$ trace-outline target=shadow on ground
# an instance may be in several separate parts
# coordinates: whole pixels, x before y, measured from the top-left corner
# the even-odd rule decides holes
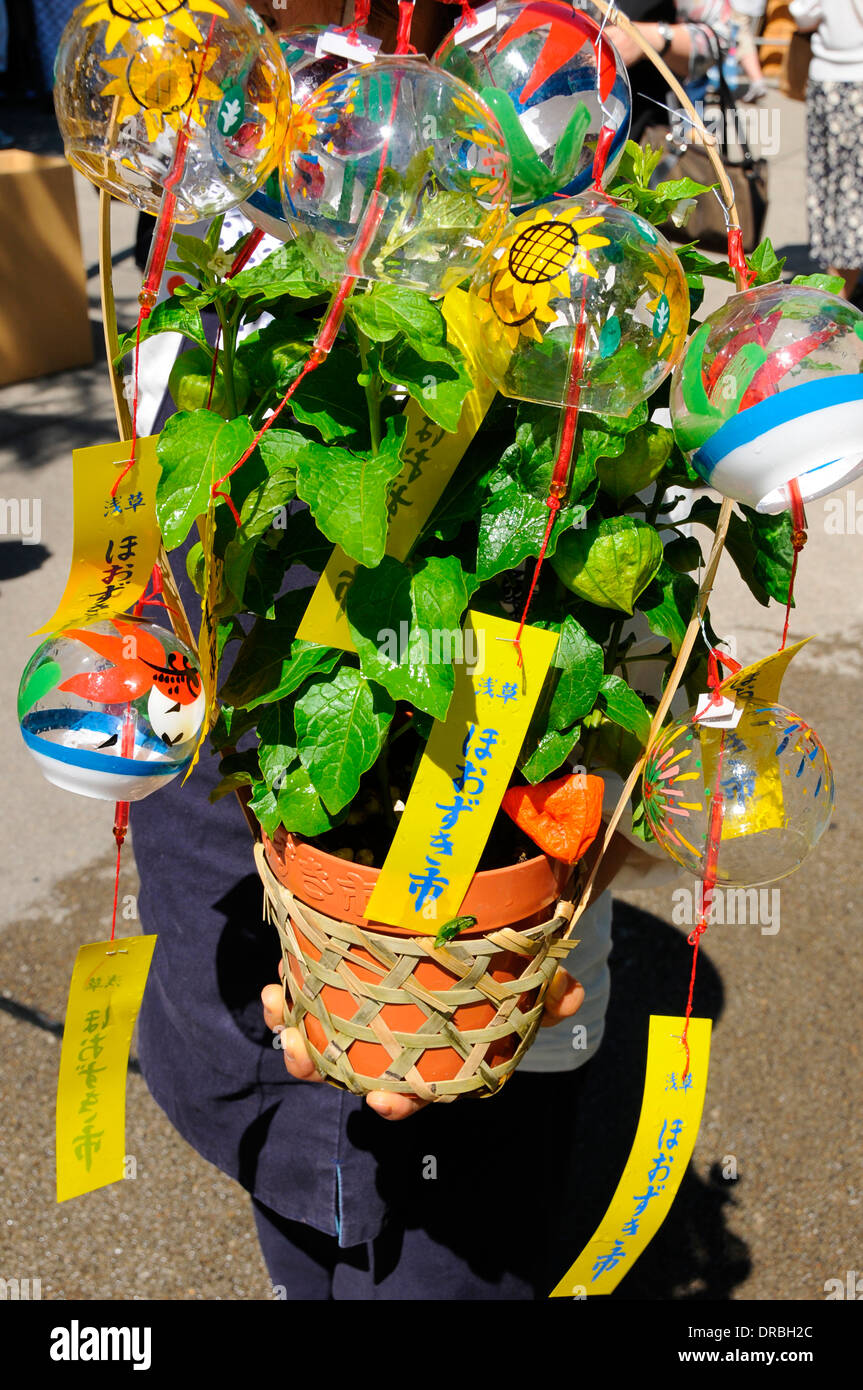
[[[658,918],[618,900],[614,905],[614,946],[611,960],[612,992],[604,1043],[590,1069],[580,1106],[578,1155],[574,1168],[578,1187],[573,1196],[575,1220],[571,1261],[589,1239],[604,1214],[622,1172],[632,1144],[641,1104],[650,1014],[682,1014],[692,957],[684,933]],[[714,1167],[705,1183],[690,1164],[666,1222],[612,1297],[637,1300],[724,1299],[749,1275],[751,1264],[747,1245],[727,1228],[734,1205],[734,1184],[726,1181]],[[704,950],[699,955],[694,1014],[717,1021],[722,1011],[724,994],[721,978]]]

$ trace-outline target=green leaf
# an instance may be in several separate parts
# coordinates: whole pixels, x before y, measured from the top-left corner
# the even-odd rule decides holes
[[[534,785],[547,779],[565,763],[578,743],[581,733],[581,726],[577,723],[573,728],[566,731],[548,729],[540,738],[527,757],[519,760],[520,770],[530,783]]]
[[[287,769],[297,758],[294,730],[293,703],[286,699],[280,699],[266,709],[258,724],[259,745],[257,753],[261,773],[269,788],[277,791],[283,780]]]
[[[612,459],[600,458],[597,462],[597,472],[602,490],[619,502],[638,493],[658,477],[668,460],[673,446],[673,434],[671,430],[657,424],[647,424],[639,430],[628,435],[623,450]]]
[[[403,386],[431,419],[449,432],[453,432],[457,429],[464,399],[473,387],[472,378],[464,365],[448,348],[427,346],[420,351],[407,342],[396,346],[380,356],[378,370],[383,380],[395,385]]]
[[[310,299],[327,296],[329,290],[303,252],[299,243],[294,241],[285,244],[264,260],[260,265],[243,270],[230,282],[233,293],[242,298],[259,296],[268,301],[287,295],[297,299]]]
[[[273,702],[293,692],[311,675],[330,672],[342,656],[341,651],[296,639],[296,630],[312,591],[305,589],[289,593],[276,602],[276,615],[274,619],[258,619],[239,650],[233,668],[219,696],[227,705],[251,710],[266,702]]]
[[[212,348],[207,339],[198,310],[190,307],[173,295],[155,306],[149,317],[141,323],[140,343],[162,333],[176,331],[212,353]],[[137,328],[120,337],[120,350],[114,363],[119,363],[126,354],[134,350]]]
[[[253,792],[249,807],[267,834],[271,837],[282,822],[276,797],[263,780],[252,783]]]
[[[445,340],[445,324],[440,308],[420,292],[382,283],[374,285],[366,294],[352,296],[348,304],[348,311],[359,329],[370,341],[378,343],[388,342],[401,334],[418,350],[443,344]]]
[[[224,775],[209,794],[209,802],[215,803],[227,795],[237,792],[241,787],[254,785],[255,778],[249,771],[239,770],[234,772]]]
[[[395,707],[389,695],[380,686],[372,687],[355,667],[341,666],[334,676],[312,678],[296,699],[294,717],[299,757],[328,812],[336,813],[349,803],[357,793],[361,776],[376,761]]]
[[[549,511],[546,500],[553,467],[558,412],[532,407],[519,413],[515,442],[506,451],[499,467],[489,481],[485,500],[481,507],[476,573],[480,583],[505,570],[514,569],[530,556],[538,556],[549,519]],[[550,536],[547,555],[552,557],[568,527],[583,521],[596,487],[594,466],[577,460],[568,502],[561,509]]]
[[[203,274],[204,279],[210,271],[213,258],[217,253],[217,249],[212,246],[206,237],[202,238],[180,233],[175,231],[173,237],[173,244],[176,249],[179,259]]]
[[[264,534],[273,524],[281,509],[287,507],[295,496],[297,450],[307,443],[306,437],[290,430],[272,429],[263,435],[258,445],[258,451],[267,475],[250,489],[240,507],[242,538],[252,538]]]
[[[365,395],[357,381],[357,358],[351,349],[338,345],[332,350],[323,364],[305,378],[291,399],[290,408],[296,419],[317,429],[325,443],[355,435],[368,440],[368,410]],[[285,388],[298,373],[295,369],[287,374]]]
[[[166,549],[171,550],[183,543],[196,519],[207,511],[212,483],[224,476],[239,459],[254,437],[250,423],[244,416],[229,422],[211,411],[197,410],[193,412],[180,412],[167,420],[156,450],[162,472],[157,487],[157,513]]]
[[[791,285],[797,285],[806,286],[840,296],[844,288],[844,279],[840,276],[833,276],[823,273],[815,273],[815,274],[795,276],[791,281]]]
[[[609,718],[625,730],[636,735],[642,743],[646,741],[652,718],[641,699],[619,675],[605,675],[602,680],[600,690],[601,701]]]
[[[297,494],[308,503],[320,531],[362,565],[376,566],[384,555],[387,532],[389,487],[402,468],[399,452],[407,423],[402,415],[387,420],[386,432],[377,455],[329,447],[309,441],[298,451]]]
[[[678,248],[676,254],[683,267],[690,290],[701,290],[703,277],[716,278],[728,281],[734,281],[734,273],[726,260],[714,260],[695,249],[695,243],[688,246]]]
[[[670,641],[672,653],[676,656],[694,611],[698,591],[696,583],[689,575],[676,572],[663,560],[653,582],[641,593],[637,607],[646,616],[651,632],[667,637]]]
[[[442,721],[446,716],[454,686],[453,655],[462,654],[461,618],[469,599],[468,583],[458,558],[429,557],[405,565],[386,555],[375,570],[360,568],[347,596],[347,616],[364,675],[382,685],[395,700],[404,699]]]
[[[561,732],[568,729],[593,708],[603,675],[604,654],[602,649],[587,633],[574,617],[567,615],[562,623],[552,669],[559,672],[549,706],[548,717],[548,728]]]
[[[714,185],[705,185],[690,178],[686,177],[660,182],[652,190],[658,202],[669,205],[685,199],[693,198],[709,191]]]
[[[733,511],[724,546],[753,595],[762,606],[767,606],[771,597],[783,605],[787,600],[793,554],[791,538],[792,522],[788,512],[773,516],[764,516],[742,506],[743,517]],[[687,520],[705,525],[714,531],[721,506],[706,497],[698,497],[691,507]]]
[[[777,258],[775,251],[769,238],[765,238],[746,259],[748,267],[756,272],[755,286],[772,282],[781,278],[782,271],[786,258]]]
[[[754,577],[764,588],[768,595],[781,604],[787,603],[793,557],[793,520],[789,511],[774,515],[763,515],[745,506],[740,506],[755,548]]]
[[[560,537],[552,565],[564,585],[580,597],[595,604],[631,614],[635,600],[657,572],[662,561],[662,542],[655,528],[639,519],[623,515],[600,520],[582,530],[570,529]]]
[[[289,832],[309,836],[321,834],[332,828],[341,818],[329,814],[313,785],[305,768],[297,760],[283,775],[277,791],[277,805],[281,823]]]
[[[443,946],[462,932],[475,927],[477,923],[477,918],[470,916],[458,916],[443,924],[437,932],[434,943],[435,949]]]
[[[255,727],[257,720],[257,715],[244,710],[239,710],[224,704],[220,706],[216,722],[210,734],[210,744],[216,751],[226,747],[233,748],[244,733]],[[233,770],[233,766],[225,767],[233,754],[225,756],[220,763],[220,770],[225,771]]]
[[[518,408],[515,443],[503,458],[514,475],[533,496],[545,501],[555,466],[561,413],[557,408],[530,404],[520,404]],[[580,447],[573,462],[569,482],[568,501],[573,504],[582,501],[588,505],[593,501],[595,472],[594,461],[589,449]]]

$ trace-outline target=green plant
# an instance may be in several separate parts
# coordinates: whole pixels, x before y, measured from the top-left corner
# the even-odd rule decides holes
[[[284,416],[230,480],[230,502],[216,505],[215,549],[225,566],[217,610],[219,643],[232,657],[211,742],[222,755],[220,795],[247,786],[254,814],[270,835],[279,827],[314,838],[341,826],[381,862],[394,824],[393,799],[406,795],[433,720],[445,718],[455,680],[451,663],[424,661],[419,631],[459,629],[467,607],[517,617],[548,516],[546,504],[559,411],[497,398],[405,561],[385,555],[388,518],[404,435],[403,400],[406,391],[442,429],[454,430],[472,378],[448,336],[440,306],[415,292],[379,284],[348,299],[344,331],[324,365],[302,382]],[[531,608],[530,621],[560,633],[556,656],[519,758],[518,775],[533,784],[551,777],[569,760],[628,773],[642,748],[656,701],[639,680],[642,662],[624,625],[635,612],[664,644],[659,659],[670,669],[694,609],[699,549],[667,517],[696,480],[668,429],[648,419],[667,397],[667,386],[624,419],[582,414],[570,491],[557,523]],[[329,294],[296,242],[281,247],[260,266],[226,279],[233,255],[218,251],[218,222],[203,240],[179,236],[177,269],[188,281],[147,320],[144,336],[179,329],[212,361],[200,311],[214,308],[220,327],[218,378],[223,384],[224,410],[180,411],[167,421],[160,440],[159,518],[168,550],[183,544],[208,505],[211,479],[227,473],[299,373]],[[280,594],[290,565],[322,569],[336,544],[361,566],[344,598],[356,654],[297,639],[296,630],[312,590]],[[740,509],[733,519],[728,551],[759,604],[786,599],[792,555],[790,521]],[[654,158],[630,144],[611,194],[657,224],[702,189],[686,180],[649,189]],[[689,246],[679,251],[696,311],[707,275],[731,280],[731,271]],[[782,266],[767,241],[749,259],[758,284],[778,278]],[[377,634],[405,623],[410,637],[396,662],[382,655]],[[689,504],[688,519],[711,531],[719,506],[701,496]],[[704,686],[706,648],[700,646],[684,674],[691,693]],[[200,590],[203,566],[200,542],[188,554],[188,571]],[[266,311],[273,321],[238,342],[238,329]],[[255,731],[256,746],[236,748]]]

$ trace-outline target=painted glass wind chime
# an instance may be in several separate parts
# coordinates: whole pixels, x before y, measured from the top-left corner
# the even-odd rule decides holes
[[[683,266],[660,231],[605,192],[628,137],[632,99],[625,67],[600,25],[557,0],[503,0],[475,12],[465,0],[459,20],[429,63],[410,49],[411,2],[400,0],[396,52],[382,58],[365,32],[368,2],[345,29],[300,29],[274,39],[253,13],[229,0],[83,0],[64,31],[56,66],[56,106],[69,160],[97,187],[156,216],[157,224],[140,298],[132,388],[131,439],[122,445],[109,496],[142,464],[137,431],[138,341],[158,294],[175,224],[211,218],[241,204],[255,225],[231,267],[239,270],[266,231],[297,239],[333,294],[300,372],[229,473],[211,482],[209,514],[220,497],[237,517],[227,486],[306,377],[323,363],[337,338],[348,298],[357,285],[387,281],[436,297],[468,279],[479,365],[504,396],[560,407],[561,417],[548,492],[548,523],[518,627],[519,644],[538,576],[570,485],[582,409],[625,417],[672,372],[671,411],[675,437],[706,485],[761,512],[792,511],[796,553],[805,538],[803,505],[863,472],[863,314],[835,296],[804,286],[772,285],[736,293],[686,341],[691,308]],[[708,690],[691,713],[654,733],[643,764],[643,792],[649,828],[671,856],[703,880],[702,911],[692,936],[693,972],[681,1040],[687,1046],[696,958],[716,884],[768,884],[794,870],[830,822],[834,786],[828,756],[809,725],[777,702],[786,661],[787,613],[782,652],[743,670],[711,648]],[[18,713],[25,742],[47,778],[67,790],[116,802],[117,874],[130,804],[191,767],[215,707],[215,662],[203,639],[197,652],[141,615],[161,589],[157,567],[149,596],[139,590],[131,617],[121,597],[75,613],[39,647],[22,676]],[[458,202],[459,219],[423,217],[432,200]],[[119,544],[107,554],[111,566],[124,565]],[[731,262],[746,267],[732,234]]]

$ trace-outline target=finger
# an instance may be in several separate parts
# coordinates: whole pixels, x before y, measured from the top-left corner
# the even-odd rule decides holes
[[[382,1118],[390,1120],[402,1120],[408,1118],[427,1106],[431,1102],[406,1095],[398,1094],[386,1091],[373,1091],[366,1098],[367,1104]]]
[[[553,1026],[574,1015],[581,1006],[585,997],[585,992],[581,984],[564,969],[558,968],[546,997],[542,1026]]]
[[[284,994],[281,986],[274,984],[263,987],[261,994],[261,1000],[263,1005],[264,1017],[267,1027],[273,1030],[284,1025]]]
[[[303,1036],[296,1027],[286,1027],[282,1034],[282,1048],[287,1070],[295,1079],[303,1081],[321,1082],[325,1079],[317,1069],[307,1050]]]

